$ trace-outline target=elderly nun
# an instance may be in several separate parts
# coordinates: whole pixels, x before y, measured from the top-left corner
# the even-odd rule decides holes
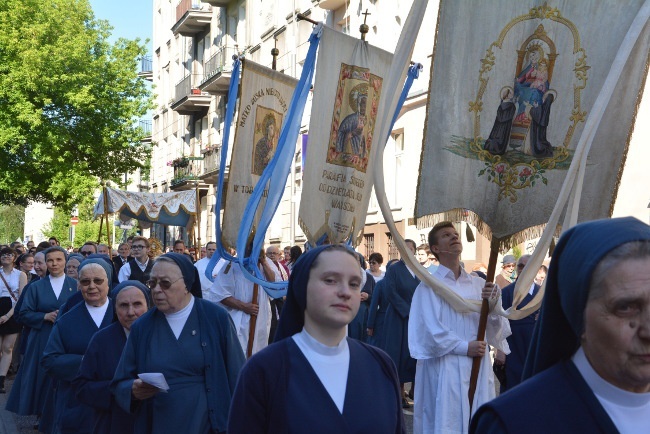
[[[554,252],[546,282],[546,292],[524,370],[523,383],[480,408],[472,420],[470,432],[477,433],[619,433],[648,433],[650,409],[650,227],[633,217],[591,221],[577,225],[563,234]]]
[[[135,415],[135,432],[165,434],[187,433],[200,434],[226,431],[228,411],[238,375],[245,359],[233,323],[225,309],[201,298],[201,288],[197,270],[184,254],[168,253],[158,257],[152,269],[148,283],[155,307],[141,317],[132,327],[111,385],[117,402],[124,410]],[[138,378],[143,373],[161,373],[169,387],[168,393],[161,393],[161,389]]]
[[[79,401],[92,407],[94,411],[93,434],[129,434],[134,432],[135,417],[131,414],[125,411],[118,406],[109,388],[132,325],[139,317],[148,311],[151,306],[150,290],[139,281],[131,280],[126,280],[116,286],[111,293],[111,297],[114,303],[117,321],[96,333],[91,340],[82,361],[77,378],[73,381]]]
[[[106,262],[100,259],[85,259],[79,267],[78,287],[83,296],[84,302],[73,307],[56,322],[44,351],[41,363],[45,370],[58,384],[54,399],[54,417],[52,431],[56,433],[92,433],[92,409],[78,401],[74,392],[72,381],[76,376],[84,354],[93,335],[99,330],[111,324],[114,314],[114,306],[108,295],[112,286],[111,269]]]
[[[377,433],[404,433],[400,390],[396,369],[388,355],[378,349],[346,336],[348,326],[358,313],[366,273],[361,269],[355,252],[341,245],[326,245],[309,250],[298,259],[290,277],[287,298],[279,321],[276,342],[253,356],[244,367],[240,376],[231,409],[228,432],[233,434],[309,432],[313,434],[360,432]]]

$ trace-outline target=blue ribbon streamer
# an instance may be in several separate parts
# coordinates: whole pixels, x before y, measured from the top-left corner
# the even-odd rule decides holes
[[[263,287],[270,297],[277,298],[286,295],[287,282],[268,282],[263,273],[257,266],[260,252],[263,247],[267,229],[280,204],[293,158],[303,113],[315,70],[316,53],[321,35],[320,27],[316,27],[310,38],[310,47],[303,68],[300,80],[294,92],[289,107],[289,112],[283,124],[275,153],[259,179],[243,214],[236,247],[238,252],[246,251],[256,212],[264,195],[264,188],[259,188],[268,184],[268,193],[259,224],[253,239],[253,247],[249,258],[233,257],[224,250],[221,237],[220,213],[216,212],[217,255],[213,255],[206,269],[206,277],[212,280],[212,272],[220,256],[243,265],[242,272],[247,279]],[[229,96],[225,121],[224,141],[221,158],[220,174],[225,174],[225,163],[228,150],[228,140],[230,127],[234,114],[235,103],[239,81],[240,60],[236,58],[233,68],[233,78],[230,83]],[[392,119],[390,131],[393,127],[414,80],[419,77],[419,73],[422,69],[422,64],[415,64],[410,67]],[[217,205],[221,203],[223,187],[223,176],[220,176],[217,194]],[[325,241],[325,235],[315,243],[319,245]],[[346,244],[351,245],[352,235]]]
[[[221,149],[221,156],[219,173],[217,190],[215,220],[216,243],[217,249],[210,260],[205,271],[205,276],[211,281],[213,281],[213,270],[220,258],[224,258],[230,261],[237,260],[225,250],[222,241],[222,234],[220,216],[220,210],[223,194],[223,189],[228,151],[230,131],[233,121],[236,104],[240,78],[241,59],[237,56],[234,60],[232,74],[228,94],[228,100],[225,119],[224,120],[224,131]]]
[[[268,186],[268,193],[266,197],[266,203],[253,239],[253,245],[249,260],[248,267],[242,267],[243,275],[253,282],[261,285],[272,298],[283,297],[286,293],[287,282],[267,282],[262,272],[257,266],[260,251],[263,247],[266,231],[281,201],[292,162],[306,101],[310,90],[315,70],[316,55],[322,32],[322,24],[315,28],[310,37],[310,45],[299,82],[292,96],[288,113],[283,124],[275,153],[259,179],[243,214],[237,242],[237,251],[242,252],[246,251],[256,212],[264,193],[264,187]]]

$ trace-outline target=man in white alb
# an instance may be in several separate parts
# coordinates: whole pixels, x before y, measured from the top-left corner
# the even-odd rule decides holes
[[[207,266],[215,252],[217,247],[215,242],[211,241],[204,246],[206,254],[207,256],[197,261],[194,265],[199,274],[203,298],[210,301],[214,301],[211,297],[210,289],[213,283],[206,275],[205,273]],[[221,257],[212,271],[213,280],[228,261]]]
[[[414,418],[414,433],[467,433],[470,417],[468,390],[473,357],[482,357],[480,372],[472,408],[474,412],[481,405],[495,397],[494,378],[486,342],[476,340],[480,313],[459,313],[425,284],[421,283],[416,290],[412,301],[409,320],[409,349],[412,357],[417,359]],[[479,277],[468,274],[461,266],[462,243],[456,230],[451,222],[440,222],[429,232],[429,243],[432,253],[438,258],[440,265],[432,275],[441,281],[463,298],[480,300],[486,298],[499,303],[493,283],[487,283]],[[487,343],[508,354],[506,338],[510,333],[508,321],[502,317],[490,313],[488,320],[486,334]]]

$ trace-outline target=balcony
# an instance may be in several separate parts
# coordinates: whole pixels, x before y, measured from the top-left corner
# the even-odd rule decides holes
[[[202,0],[204,4],[205,3],[209,4],[216,7],[227,7],[234,0]]]
[[[318,5],[321,9],[334,11],[335,10],[339,9],[341,7],[346,5],[346,0],[321,0],[318,4]]]
[[[233,56],[237,54],[235,47],[221,46],[219,51],[209,58],[204,65],[204,73],[203,80],[198,87],[203,91],[218,95],[227,95],[232,75]]]
[[[215,184],[218,179],[218,175],[220,167],[221,151],[221,147],[215,147],[208,150],[201,151],[203,152],[203,172],[201,178],[206,184]]]
[[[194,181],[198,181],[203,169],[203,157],[182,157],[173,161],[172,164],[174,166],[173,173],[173,178],[171,182],[170,188],[176,191],[192,189],[196,186]]]
[[[201,1],[195,0],[181,0],[176,7],[176,22],[171,29],[174,35],[179,35],[190,37],[207,29],[210,25],[212,17],[211,5],[203,5]]]
[[[171,109],[176,111],[181,115],[190,115],[197,114],[201,116],[206,114],[209,108],[211,100],[211,95],[204,93],[200,89],[193,87],[193,83],[199,79],[199,75],[188,75],[176,85],[175,94],[175,99],[171,105]]]
[[[149,145],[152,141],[152,121],[150,120],[140,120],[139,122],[139,126],[142,131],[143,131],[144,135],[141,141],[143,143],[149,143]]]
[[[153,82],[153,73],[152,60],[150,56],[143,56],[141,59],[141,66],[140,71],[138,74],[139,77],[143,78],[148,81]]]

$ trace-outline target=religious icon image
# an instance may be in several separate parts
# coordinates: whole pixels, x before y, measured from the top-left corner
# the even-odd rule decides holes
[[[525,66],[518,65],[517,72],[514,83],[514,98],[517,108],[511,132],[509,146],[514,149],[519,149],[526,154],[538,157],[553,157],[553,147],[546,139],[546,132],[551,106],[555,100],[555,94],[549,97],[549,89],[552,72],[552,63],[556,55],[554,46],[551,40],[533,39],[525,42],[526,46],[519,53],[526,52],[526,62]]]
[[[498,200],[506,199],[513,203],[517,201],[519,191],[541,185],[548,185],[548,172],[552,170],[568,170],[575,150],[568,147],[578,123],[584,122],[587,113],[582,111],[580,99],[582,91],[586,86],[590,67],[586,62],[587,56],[577,36],[571,59],[566,58],[564,67],[565,75],[568,67],[574,91],[571,95],[563,93],[561,104],[571,106],[571,112],[581,114],[564,120],[570,127],[564,131],[553,130],[552,108],[558,101],[558,92],[551,87],[556,62],[561,54],[557,52],[556,45],[541,23],[526,37],[515,42],[514,49],[503,49],[503,42],[517,25],[533,18],[529,15],[514,19],[503,28],[497,40],[490,44],[485,56],[481,59],[478,79],[479,87],[475,100],[469,101],[469,113],[473,115],[474,137],[467,137],[462,135],[452,136],[451,141],[444,149],[457,155],[481,161],[484,165],[478,172],[478,178],[485,177],[488,182],[496,184],[499,189]],[[568,28],[571,34],[579,36],[579,32],[572,23],[564,18],[559,12],[550,18]],[[496,74],[496,63],[509,66],[498,71],[510,69],[513,75]],[[492,82],[491,88],[499,90],[491,91],[487,85]],[[552,137],[558,137],[554,145]],[[568,83],[559,83],[565,87]],[[563,132],[564,138],[558,138]]]
[[[342,64],[340,73],[331,131],[327,162],[348,167],[353,167],[363,172],[366,171],[372,140],[379,99],[381,93],[382,79],[370,73],[369,69]]]
[[[274,155],[277,145],[277,140],[282,120],[282,114],[264,106],[257,106],[255,122],[254,143],[252,159],[252,174],[260,176]]]

